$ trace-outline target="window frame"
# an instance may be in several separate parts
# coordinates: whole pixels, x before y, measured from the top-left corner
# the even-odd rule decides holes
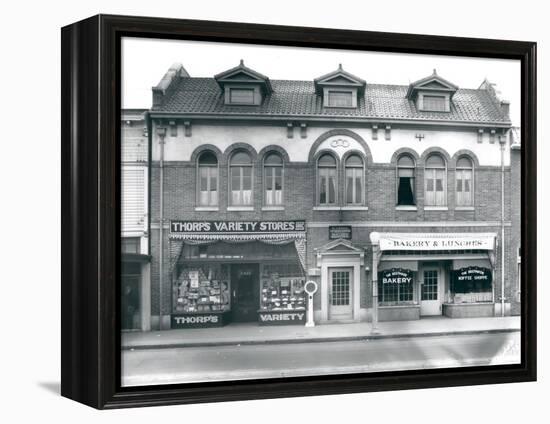
[[[463,208],[474,207],[475,201],[474,197],[475,191],[474,192],[475,182],[475,165],[473,160],[470,156],[466,155],[461,155],[456,159],[455,174],[455,203],[457,208]],[[459,191],[457,185],[459,171],[468,171],[468,169],[471,173],[470,184],[470,202],[467,204],[460,204],[458,201],[459,196],[458,195]],[[468,160],[470,162],[470,166],[468,167],[459,166],[458,163],[463,158]],[[464,179],[461,180],[464,181]],[[461,187],[464,188],[464,186]],[[464,192],[464,190],[461,191]]]
[[[254,87],[228,87],[229,92],[228,95],[229,104],[236,105],[254,105],[255,103],[255,98],[256,94],[255,91],[256,91]],[[232,97],[232,93],[235,91],[250,92],[252,96],[251,101],[249,102],[244,102],[234,101]]]
[[[365,175],[366,171],[365,164],[365,159],[359,153],[355,152],[351,152],[343,159],[343,169],[344,187],[343,204],[346,206],[364,206],[366,203],[366,180]],[[348,202],[347,192],[348,190],[348,181],[347,170],[350,169],[360,169],[361,189],[361,202]],[[361,165],[347,165],[348,160],[353,156],[357,156],[361,160]],[[355,193],[355,177],[354,175],[353,182],[353,193]]]
[[[396,183],[395,187],[396,191],[396,198],[395,196],[396,207],[415,207],[416,209],[417,203],[417,162],[414,156],[407,152],[399,154],[396,160]],[[400,204],[399,199],[400,169],[412,169],[414,184],[412,185],[413,189],[412,191],[413,199],[412,204]],[[413,163],[413,166],[404,166],[399,164],[400,159],[405,156],[409,157]]]
[[[429,207],[447,207],[448,203],[448,188],[447,186],[448,178],[447,174],[448,166],[446,158],[439,152],[432,152],[427,155],[424,164],[424,206]],[[435,190],[436,186],[436,182],[437,178],[433,178],[434,184],[434,200],[433,204],[427,202],[428,197],[427,195],[428,191],[427,187],[428,181],[427,175],[429,171],[435,171],[437,170],[443,170],[443,179],[442,183],[443,191],[443,200],[442,204],[437,204],[437,201],[435,199],[437,190]],[[427,163],[431,156],[439,156],[443,162],[444,165],[439,167],[437,166],[428,166]]]
[[[251,154],[248,150],[244,149],[240,149],[233,151],[229,157],[228,166],[228,207],[242,207],[249,208],[254,206],[254,167],[253,158]],[[250,203],[234,203],[232,194],[233,190],[233,181],[232,168],[241,168],[239,179],[240,188],[239,189],[242,199],[243,187],[243,175],[242,168],[247,168],[250,167]],[[250,165],[239,164],[233,165],[232,161],[233,161],[234,156],[239,153],[245,153],[249,157],[250,161]]]
[[[210,150],[204,150],[197,156],[196,169],[196,207],[203,208],[219,208],[220,198],[220,181],[219,162],[218,155],[214,151]],[[216,194],[217,200],[215,204],[210,203],[206,204],[201,204],[201,168],[215,168],[217,173],[216,180]],[[216,159],[216,165],[204,164],[206,165],[201,165],[200,160],[203,155],[208,153],[212,154]],[[210,185],[211,179],[211,175],[209,175],[208,180],[208,185]]]
[[[272,207],[280,207],[284,206],[285,202],[284,195],[285,197],[285,162],[284,158],[282,154],[274,150],[268,152],[263,156],[262,165],[262,205],[267,208]],[[267,168],[281,168],[281,203],[276,203],[268,204],[267,201]],[[272,155],[277,155],[281,160],[281,165],[266,164],[266,159]],[[274,178],[272,174],[269,178]]]
[[[338,177],[339,167],[337,155],[335,153],[326,151],[319,154],[316,160],[316,186],[317,190],[316,197],[316,202],[317,206],[322,207],[334,207],[339,205],[339,186]],[[324,202],[326,203],[321,203],[320,199],[321,195],[321,175],[320,170],[323,168],[330,169],[334,169],[334,197],[335,195],[334,203]],[[332,157],[335,163],[334,167],[330,166],[323,165],[319,166],[320,159],[326,155]],[[328,188],[328,177],[327,179],[327,190]]]
[[[449,93],[435,92],[424,92],[419,94],[418,107],[420,111],[431,112],[450,112],[450,107],[451,99]],[[425,100],[426,97],[433,97],[442,98],[444,103],[443,104],[443,109],[437,109],[426,107]]]

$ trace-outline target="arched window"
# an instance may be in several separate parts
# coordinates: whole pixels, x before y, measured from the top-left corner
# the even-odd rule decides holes
[[[462,156],[457,160],[456,169],[456,206],[473,206],[473,164],[470,158],[466,156]]]
[[[438,154],[430,154],[426,160],[425,167],[425,206],[446,206],[446,163],[442,156]]]
[[[319,205],[334,205],[337,201],[337,166],[335,158],[330,154],[327,153],[322,155],[318,160],[317,164],[318,170],[318,201]]]
[[[415,181],[415,161],[409,154],[402,154],[397,161],[397,205],[406,206],[412,206],[416,204]]]
[[[264,202],[266,206],[275,206],[283,204],[283,160],[279,153],[272,152],[267,155],[264,160]]]
[[[364,167],[362,158],[356,154],[351,154],[345,161],[345,192],[346,204],[353,205],[360,205],[364,203]]]
[[[250,155],[244,151],[238,151],[231,156],[230,165],[230,197],[231,205],[236,206],[247,206],[252,205],[252,161]]]
[[[198,204],[201,206],[218,206],[218,163],[216,155],[210,151],[205,151],[198,157]]]

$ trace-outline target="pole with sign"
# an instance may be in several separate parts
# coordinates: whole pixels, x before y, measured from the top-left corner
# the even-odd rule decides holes
[[[307,321],[305,325],[307,327],[314,327],[315,325],[313,315],[313,296],[316,292],[318,288],[317,282],[311,280],[306,282],[304,289],[308,295],[308,304],[307,317]]]

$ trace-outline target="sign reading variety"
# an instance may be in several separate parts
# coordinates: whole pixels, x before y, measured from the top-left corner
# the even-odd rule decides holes
[[[215,233],[232,234],[253,233],[277,233],[305,231],[305,220],[283,221],[190,221],[174,220],[170,222],[170,233],[177,233],[211,234]]]
[[[419,234],[389,234],[387,235],[382,235],[379,242],[380,250],[416,250],[420,251],[433,250],[493,250],[495,236],[492,234],[430,234],[423,235]]]

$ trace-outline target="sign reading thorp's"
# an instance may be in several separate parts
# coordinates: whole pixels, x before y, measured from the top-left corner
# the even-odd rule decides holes
[[[274,233],[297,232],[305,232],[305,221],[301,220],[283,221],[194,221],[172,220],[170,223],[170,232],[173,234],[183,233],[202,234],[232,234],[255,233]]]

